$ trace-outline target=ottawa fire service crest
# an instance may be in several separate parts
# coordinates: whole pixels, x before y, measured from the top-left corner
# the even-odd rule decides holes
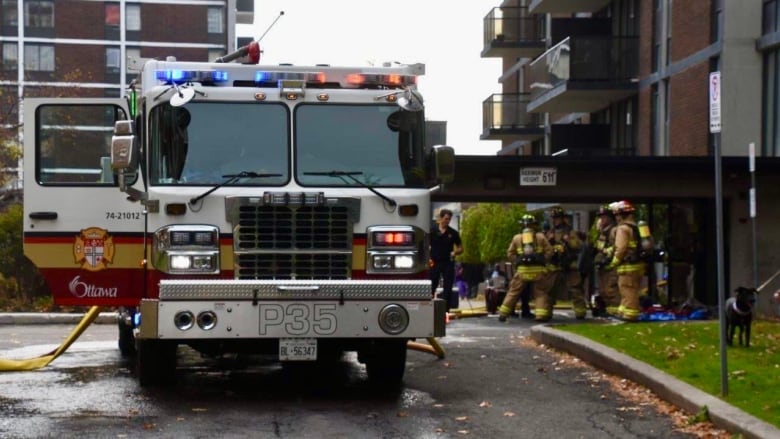
[[[112,263],[115,249],[112,236],[111,238],[106,230],[96,227],[93,227],[81,230],[81,234],[75,238],[73,250],[75,261],[84,269],[91,271],[99,271],[107,268],[107,264]]]

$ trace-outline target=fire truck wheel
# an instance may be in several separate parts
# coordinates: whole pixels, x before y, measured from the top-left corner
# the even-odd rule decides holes
[[[405,370],[407,347],[407,339],[388,339],[390,340],[377,341],[372,345],[371,350],[365,358],[366,369],[369,381],[373,387],[389,390],[396,390],[401,387]]]
[[[136,352],[135,341],[133,333],[133,328],[125,324],[121,320],[118,323],[118,346],[122,357],[126,358],[135,356]]]
[[[174,342],[151,339],[138,339],[136,346],[136,375],[140,385],[143,387],[150,386],[172,386],[175,382],[176,360],[177,344]]]

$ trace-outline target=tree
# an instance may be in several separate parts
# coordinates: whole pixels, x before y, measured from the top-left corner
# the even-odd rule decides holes
[[[520,232],[519,220],[526,212],[525,205],[521,204],[505,205],[494,203],[481,203],[471,207],[464,212],[460,232],[465,252],[460,257],[460,261],[466,263],[490,263],[507,261],[506,253],[509,243],[514,235]]]
[[[24,256],[23,250],[22,227],[23,210],[21,204],[14,204],[9,206],[7,210],[0,215],[0,275],[4,280],[0,284],[0,294],[10,298],[16,298],[26,303],[31,303],[35,297],[47,296],[49,292],[48,288],[39,272],[29,259]]]

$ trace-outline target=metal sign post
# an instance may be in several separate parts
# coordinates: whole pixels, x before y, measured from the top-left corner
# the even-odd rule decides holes
[[[750,197],[750,212],[752,232],[752,244],[753,280],[753,287],[758,289],[758,259],[757,242],[756,209],[756,189],[755,166],[755,143],[751,142],[749,145],[749,170],[751,178]],[[758,308],[756,305],[756,312],[758,312]]]
[[[720,339],[721,395],[728,396],[726,333],[726,326],[724,309],[725,303],[723,266],[724,268],[723,219],[721,146],[720,144],[721,120],[721,76],[720,71],[710,72],[708,85],[709,95],[710,131],[713,135],[713,150],[715,170],[715,206],[716,228],[717,276],[717,288],[719,319]]]

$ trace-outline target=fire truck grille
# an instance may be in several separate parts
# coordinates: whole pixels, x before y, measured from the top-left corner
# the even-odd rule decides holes
[[[346,279],[350,276],[352,241],[352,223],[348,208],[340,205],[288,206],[243,204],[239,206],[234,221],[235,273],[237,279]]]
[[[269,280],[276,279],[323,280],[348,279],[350,259],[349,255],[341,254],[246,254],[238,256],[236,278],[241,279]]]

